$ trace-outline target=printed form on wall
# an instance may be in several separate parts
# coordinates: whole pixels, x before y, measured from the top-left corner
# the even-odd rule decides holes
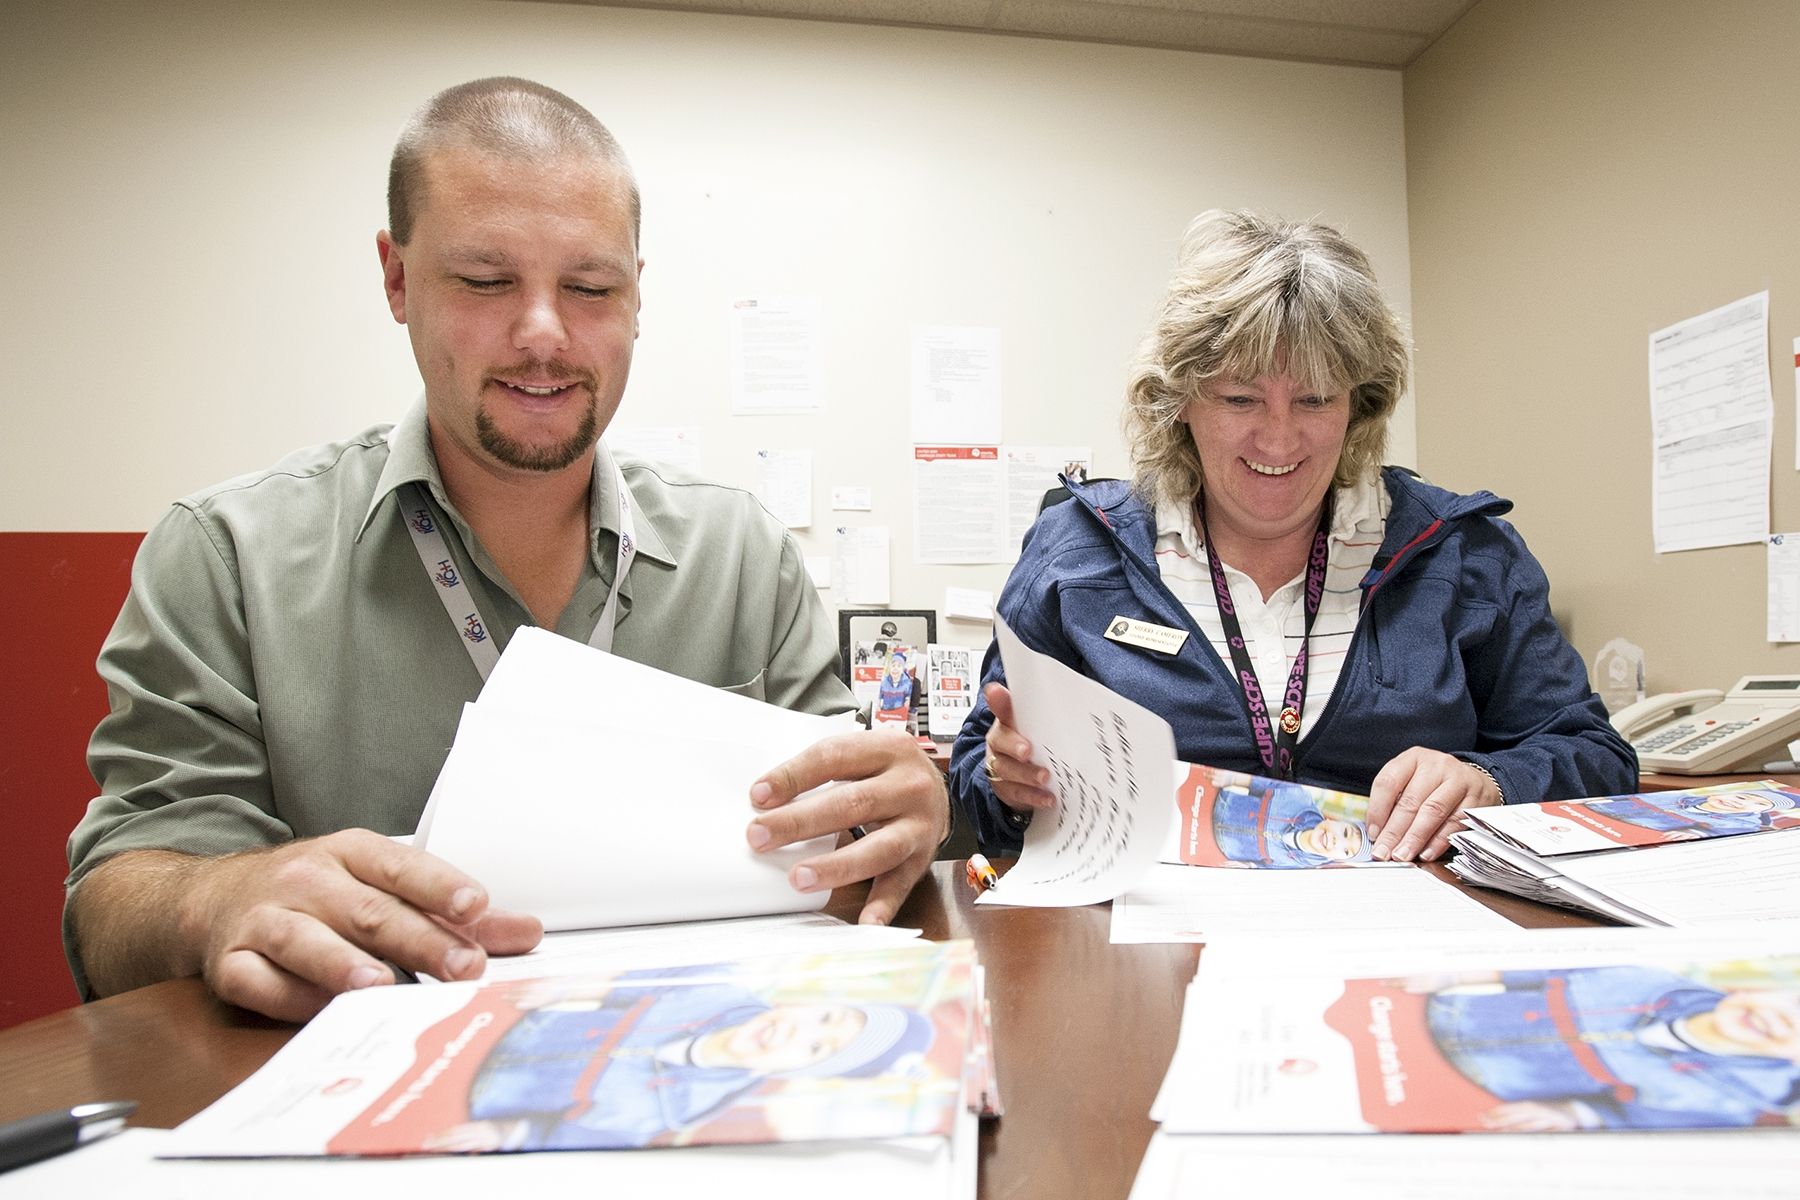
[[[1665,552],[1761,541],[1769,533],[1769,472],[1773,407],[1767,356],[1768,292],[1762,292],[1650,334],[1648,345],[1653,448],[1653,522],[1655,551]]]
[[[1003,561],[1005,529],[1003,507],[996,502],[1001,490],[1002,472],[998,447],[992,445],[922,446],[914,447],[914,499],[915,557],[920,563],[967,564]]]
[[[765,507],[788,529],[810,528],[812,521],[812,452],[808,450],[777,450],[763,449],[756,452],[759,471],[758,495]]]
[[[734,300],[730,312],[730,360],[732,411],[735,415],[812,411],[823,408],[823,348],[821,304],[817,297],[764,298]]]
[[[996,328],[916,327],[912,336],[912,439],[914,443],[956,445],[999,442],[1001,438],[1000,330]]]
[[[1767,540],[1767,587],[1768,593],[1767,640],[1775,643],[1800,642],[1800,533],[1774,533]]]
[[[839,525],[835,530],[832,576],[836,590],[835,601],[840,605],[886,605],[891,602],[889,529],[884,526],[849,527]]]

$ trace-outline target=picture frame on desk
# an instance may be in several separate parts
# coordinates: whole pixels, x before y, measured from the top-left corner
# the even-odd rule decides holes
[[[916,647],[921,656],[927,644],[936,640],[936,613],[932,610],[862,609],[841,609],[839,613],[839,652],[838,675],[848,686],[851,681],[852,658],[857,643],[884,642]]]

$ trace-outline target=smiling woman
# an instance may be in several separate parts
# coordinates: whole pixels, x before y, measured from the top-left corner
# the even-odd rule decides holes
[[[1549,616],[1547,580],[1515,531],[1499,518],[1512,506],[1487,492],[1458,496],[1381,465],[1388,419],[1407,383],[1408,342],[1363,253],[1328,226],[1216,211],[1196,218],[1128,386],[1125,419],[1135,479],[1071,486],[1072,497],[1040,515],[997,608],[1021,639],[1170,719],[1183,760],[1368,795],[1373,858],[1437,858],[1464,808],[1625,792],[1636,784],[1635,755],[1610,727],[1581,662]],[[998,652],[989,650],[982,697],[958,739],[950,777],[987,850],[1014,850],[1033,814],[1055,802],[1013,717]]]

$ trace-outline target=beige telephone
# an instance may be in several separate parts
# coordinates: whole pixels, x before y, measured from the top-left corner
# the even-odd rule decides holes
[[[1727,692],[1703,689],[1653,696],[1629,706],[1613,716],[1610,723],[1635,747],[1643,771],[1682,774],[1726,773],[1736,770],[1757,771],[1770,759],[1784,757],[1782,746],[1800,735],[1800,675],[1743,677]]]

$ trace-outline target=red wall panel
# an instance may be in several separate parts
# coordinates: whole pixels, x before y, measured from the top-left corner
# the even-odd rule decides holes
[[[0,897],[4,902],[4,919],[0,919],[0,1029],[75,1004],[78,999],[62,956],[60,933],[66,839],[95,790],[84,763],[87,738],[107,709],[106,691],[95,671],[95,657],[128,591],[130,564],[143,534],[0,532],[0,612],[5,613],[7,678],[0,682],[0,808],[7,837],[0,858]]]

